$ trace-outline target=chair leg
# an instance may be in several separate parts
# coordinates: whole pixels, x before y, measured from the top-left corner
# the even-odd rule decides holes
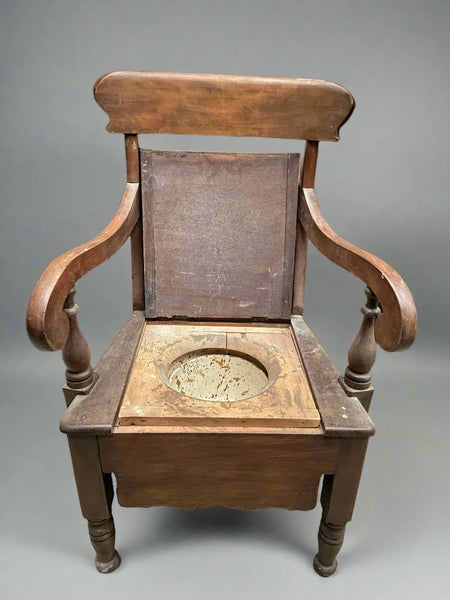
[[[318,545],[319,549],[314,559],[313,565],[316,572],[323,577],[327,577],[333,574],[337,568],[337,562],[336,557],[342,546],[344,539],[346,525],[340,526],[325,523],[323,516],[319,527],[318,540]]]
[[[121,561],[120,556],[115,549],[115,530],[113,516],[100,521],[94,521],[88,520],[89,535],[93,546],[96,552],[95,566],[100,573],[108,573],[113,571],[119,566]]]
[[[114,521],[110,511],[113,497],[113,489],[111,475],[102,471],[99,457],[98,444],[96,436],[81,436],[69,435],[68,439],[80,504],[83,516],[87,519],[90,538],[96,553],[95,566],[100,573],[108,573],[113,571],[120,565],[121,559],[115,548],[115,532]]]
[[[347,522],[351,520],[362,470],[367,444],[367,439],[347,439],[341,441],[337,461],[335,473],[331,475],[325,475],[321,497],[321,502],[323,510],[318,536],[318,552],[314,559],[313,565],[316,572],[323,577],[327,577],[333,574],[337,568],[337,562],[336,557],[342,546]]]

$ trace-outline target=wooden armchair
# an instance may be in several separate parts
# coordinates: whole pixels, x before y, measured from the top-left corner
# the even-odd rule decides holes
[[[100,78],[94,88],[95,98],[110,118],[107,130],[125,134],[127,182],[119,207],[110,224],[98,236],[55,259],[40,277],[29,302],[27,328],[31,340],[39,350],[63,350],[67,382],[64,388],[67,410],[60,427],[68,437],[82,514],[87,519],[98,571],[106,574],[119,565],[111,506],[113,491],[111,473],[116,473],[118,502],[124,506],[167,506],[190,509],[217,505],[238,509],[282,508],[308,510],[315,506],[321,477],[323,514],[319,530],[319,549],[313,565],[322,577],[334,573],[347,522],[351,519],[367,444],[375,429],[367,413],[373,392],[370,371],[375,359],[376,342],[388,352],[406,348],[414,341],[417,319],[413,298],[401,277],[387,263],[337,236],[323,219],[313,190],[319,141],[337,141],[339,129],[351,115],[355,101],[341,85],[318,80],[137,72],[115,72]],[[349,351],[349,364],[342,378],[302,317],[307,238],[326,256],[367,284],[362,326]],[[74,302],[74,282],[116,252],[131,237],[133,313],[93,370],[89,348],[77,325],[78,306]],[[138,133],[162,133],[268,137],[306,140],[302,161],[298,154],[241,154],[152,151],[139,149]]]

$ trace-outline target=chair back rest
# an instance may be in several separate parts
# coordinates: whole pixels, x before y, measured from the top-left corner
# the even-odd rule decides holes
[[[313,187],[319,141],[338,141],[340,128],[354,109],[353,97],[343,86],[322,80],[254,77],[223,75],[135,72],[114,72],[101,77],[93,87],[96,100],[109,116],[108,131],[125,134],[128,182],[141,182],[142,196],[142,213],[140,225],[132,235],[133,301],[135,309],[145,308],[146,316],[151,318],[258,319],[283,320],[302,311],[307,238],[297,220],[299,178],[304,187]],[[144,151],[138,147],[138,133],[159,133],[283,138],[307,140],[300,177],[298,154],[242,154]]]

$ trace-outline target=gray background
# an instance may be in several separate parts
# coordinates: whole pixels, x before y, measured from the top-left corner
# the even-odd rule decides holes
[[[411,598],[442,597],[449,535],[448,504],[448,418],[449,278],[448,274],[449,174],[449,3],[445,1],[263,1],[70,2],[14,0],[1,2],[2,108],[1,360],[2,596],[7,600],[27,598],[266,598],[320,597]],[[355,516],[348,529],[337,576],[322,581],[311,569],[320,512],[294,513],[273,510],[251,513],[214,510],[187,513],[166,509],[123,509],[115,505],[118,545],[124,565],[109,577],[96,574],[85,525],[79,513],[65,439],[57,430],[64,403],[58,389],[64,376],[60,356],[36,353],[25,336],[24,322],[27,302],[36,279],[53,257],[100,231],[118,205],[125,178],[122,137],[105,133],[106,117],[92,99],[92,85],[102,73],[119,69],[228,73],[323,78],[345,84],[356,97],[356,112],[343,129],[340,144],[321,144],[317,189],[324,215],[339,234],[383,257],[402,273],[417,300],[420,324],[417,342],[409,352],[391,355],[379,351],[374,378],[376,389],[372,413],[378,433],[370,443]],[[344,369],[347,348],[359,325],[364,285],[310,249],[305,314],[340,369]],[[91,344],[94,362],[130,312],[129,252],[125,249],[78,283],[82,327]],[[146,147],[183,149],[297,151],[297,142],[246,139],[155,137],[140,142]]]

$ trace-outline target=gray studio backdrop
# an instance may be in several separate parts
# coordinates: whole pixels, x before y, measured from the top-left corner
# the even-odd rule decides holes
[[[89,2],[4,0],[1,4],[2,89],[1,94],[2,233],[1,238],[1,379],[2,571],[4,598],[121,597],[127,592],[152,598],[291,598],[304,591],[310,599],[329,591],[338,599],[364,593],[366,598],[425,598],[438,593],[444,582],[444,545],[449,535],[447,454],[449,326],[448,226],[449,222],[449,41],[450,13],[448,1],[205,1]],[[375,368],[375,394],[372,415],[379,430],[370,447],[354,520],[349,527],[338,574],[325,583],[311,571],[320,511],[294,514],[276,511],[243,514],[219,510],[182,513],[165,509],[127,510],[115,507],[119,549],[124,557],[121,569],[107,578],[96,574],[84,524],[79,513],[65,441],[57,430],[64,403],[58,389],[64,376],[60,356],[36,353],[27,342],[24,325],[27,302],[35,281],[53,256],[93,236],[109,221],[119,201],[125,179],[122,137],[105,132],[107,117],[93,101],[92,85],[101,74],[116,69],[230,73],[331,79],[348,87],[356,99],[356,111],[341,132],[341,142],[321,145],[317,184],[323,214],[338,233],[387,260],[403,274],[417,301],[420,334],[414,347],[404,354],[388,355],[380,351]],[[347,348],[359,325],[364,285],[310,249],[308,261],[306,315],[339,368],[344,369]],[[129,247],[79,282],[77,299],[81,307],[80,320],[96,359],[130,312]],[[295,141],[147,136],[140,143],[153,148],[258,151],[302,151]]]

